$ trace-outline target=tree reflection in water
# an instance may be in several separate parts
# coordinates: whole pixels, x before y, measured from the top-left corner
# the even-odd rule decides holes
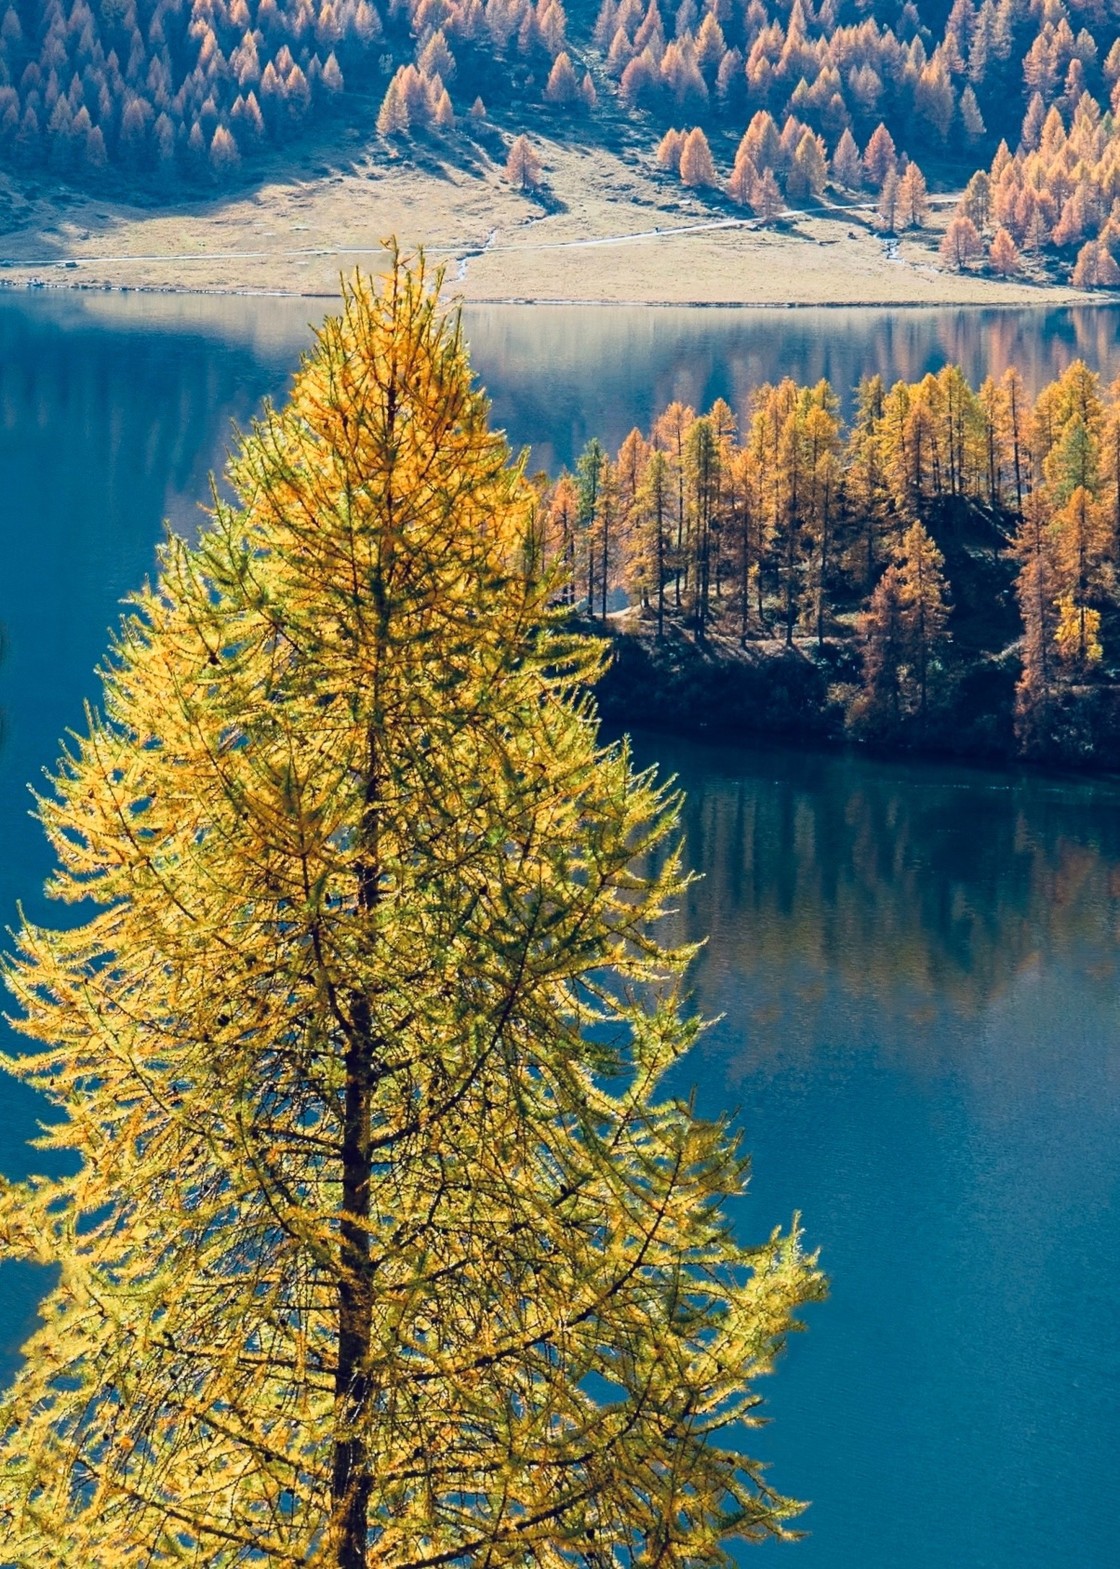
[[[695,982],[702,1011],[729,1015],[715,1035],[733,1079],[833,1044],[873,1047],[919,1071],[947,1065],[992,1010],[1008,1004],[1043,968],[1064,970],[1087,1006],[1110,1012],[1120,964],[1120,784],[1110,780],[1068,780],[956,767],[750,747],[703,746],[647,735],[639,751],[678,773],[686,792],[687,861],[703,871],[676,919],[680,937],[709,939],[696,965]]]

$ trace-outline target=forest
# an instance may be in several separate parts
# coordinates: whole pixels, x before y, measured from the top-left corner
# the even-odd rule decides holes
[[[919,163],[925,173],[901,199],[908,221],[919,221],[925,184],[958,191],[977,170],[990,185],[990,212],[1015,246],[1049,246],[1078,257],[1084,282],[1109,282],[1118,180],[1114,115],[1120,66],[1120,22],[1105,0],[966,0],[922,6],[890,0],[709,0],[662,8],[656,0],[458,0],[130,0],[9,0],[0,22],[0,159],[14,170],[155,193],[226,184],[248,176],[261,155],[307,135],[317,123],[328,145],[340,125],[355,126],[387,157],[410,156],[421,144],[452,161],[474,146],[485,122],[508,137],[542,128],[577,142],[635,145],[689,185],[709,187],[769,218],[783,205],[819,196],[826,188],[881,190]],[[975,224],[978,195],[960,217]]]
[[[801,387],[789,379],[754,390],[741,422],[723,399],[703,414],[674,401],[645,434],[634,428],[613,456],[593,437],[571,474],[539,478],[535,550],[567,567],[566,602],[618,639],[606,700],[641,718],[685,724],[849,734],[872,743],[1053,760],[1114,762],[1120,746],[1120,599],[1116,577],[1120,531],[1120,383],[1108,388],[1079,360],[1032,399],[1015,368],[973,390],[957,366],[888,388],[878,375],[864,380],[849,424],[828,381]]]

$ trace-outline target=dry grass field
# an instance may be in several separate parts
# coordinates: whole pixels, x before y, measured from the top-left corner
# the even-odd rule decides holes
[[[1008,280],[946,272],[937,263],[936,247],[944,206],[928,228],[888,247],[867,207],[788,216],[768,230],[735,212],[719,195],[695,195],[653,172],[651,157],[540,140],[547,184],[539,197],[514,192],[500,174],[500,138],[492,137],[492,156],[477,155],[470,164],[388,161],[356,145],[353,155],[326,165],[307,156],[294,174],[276,175],[247,192],[157,210],[63,192],[22,193],[9,185],[0,237],[0,282],[23,287],[36,280],[48,286],[335,295],[340,271],[377,265],[381,241],[393,234],[407,247],[422,245],[447,268],[447,291],[470,301],[584,301],[691,304],[1009,304],[1084,300],[1078,291],[1037,280]]]

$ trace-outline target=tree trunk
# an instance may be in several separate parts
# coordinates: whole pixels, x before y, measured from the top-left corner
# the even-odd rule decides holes
[[[372,1482],[362,1423],[370,1392],[369,1361],[371,1347],[373,1291],[369,1232],[372,1101],[379,1070],[368,995],[354,992],[350,1000],[350,1018],[344,1062],[345,1082],[341,1155],[342,1199],[340,1222],[339,1336],[334,1398],[335,1437],[332,1470],[332,1511],[339,1569],[367,1569],[368,1516]],[[358,868],[358,906],[363,912],[372,912],[379,899],[376,739],[371,729],[362,838],[365,852]]]
[[[663,501],[659,490],[656,505],[657,553],[657,636],[660,641],[664,637],[665,581]]]

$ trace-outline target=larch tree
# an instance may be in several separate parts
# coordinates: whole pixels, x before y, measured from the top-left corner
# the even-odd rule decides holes
[[[785,204],[780,187],[772,169],[766,167],[755,182],[750,204],[757,215],[764,224],[770,223],[783,211]]]
[[[580,88],[569,55],[562,51],[554,60],[543,95],[547,102],[555,104],[571,104],[579,98]]]
[[[971,221],[979,232],[988,228],[992,213],[992,190],[990,178],[983,170],[978,170],[971,177],[957,205],[957,213]]]
[[[600,521],[605,474],[609,467],[609,458],[598,437],[593,437],[586,444],[576,464],[576,482],[579,500],[577,515],[579,549],[577,560],[577,570],[582,567],[585,579],[588,616],[593,618],[595,614],[599,538],[602,531]]]
[[[758,172],[748,154],[742,153],[737,156],[732,172],[727,183],[727,194],[738,206],[752,206],[755,188],[758,180]]]
[[[638,606],[642,613],[649,612],[654,603],[659,551],[664,565],[665,542],[663,533],[667,493],[664,477],[664,458],[658,465],[660,482],[654,495],[648,482],[651,454],[647,444],[632,503],[627,506],[622,500],[625,482],[622,478],[622,451],[619,458],[620,502],[626,511],[626,526],[623,532],[619,579],[631,606]],[[655,516],[655,500],[660,502],[660,517]]]
[[[982,254],[983,246],[978,229],[969,217],[958,214],[951,218],[939,246],[939,255],[943,263],[961,272]]]
[[[674,576],[674,609],[679,612],[682,607],[683,592],[687,582],[686,572],[688,557],[686,536],[688,516],[686,496],[685,452],[687,433],[696,416],[694,409],[674,399],[658,417],[654,424],[652,434],[654,446],[665,452],[670,471],[673,491],[675,528],[672,555],[672,568]]]
[[[1085,667],[1099,662],[1102,652],[1099,641],[1100,603],[1111,595],[1113,576],[1110,560],[1115,544],[1110,513],[1083,484],[1078,484],[1052,520],[1054,578],[1060,610],[1056,639],[1062,656],[1070,663]]]
[[[547,538],[550,557],[562,564],[561,598],[566,605],[574,604],[576,560],[576,531],[579,508],[579,491],[570,474],[564,471],[554,486],[549,500]]]
[[[1021,751],[1028,756],[1045,751],[1050,739],[1052,714],[1058,678],[1058,639],[1059,596],[1053,557],[1053,539],[1038,493],[1030,498],[1015,539],[1015,553],[1021,563],[1015,586],[1022,620],[1021,673],[1015,691],[1014,719],[1016,738]]]
[[[695,568],[692,620],[698,640],[704,641],[708,630],[713,552],[713,536],[718,526],[718,507],[721,484],[721,458],[720,443],[709,418],[701,417],[693,422],[688,434],[686,457],[687,472],[693,505]]]
[[[679,172],[682,183],[690,187],[714,187],[718,182],[708,141],[702,129],[697,127],[689,132],[685,138],[680,151]]]
[[[655,152],[655,161],[658,168],[668,172],[679,173],[681,154],[687,132],[670,127],[664,134],[659,143]]]
[[[864,171],[868,180],[876,189],[880,188],[888,173],[894,172],[897,168],[897,156],[894,142],[884,124],[880,123],[870,137],[865,150],[863,160]]]
[[[135,1569],[174,1564],[426,1568],[459,1562],[600,1566],[623,1554],[680,1566],[725,1564],[724,1540],[784,1534],[793,1509],[720,1434],[755,1417],[753,1385],[820,1281],[791,1234],[748,1249],[731,1241],[724,1204],[742,1193],[746,1167],[725,1124],[705,1123],[658,1086],[696,1032],[676,1006],[684,953],[659,944],[650,925],[682,887],[672,793],[633,766],[626,745],[601,746],[585,683],[597,671],[600,645],[563,633],[554,580],[533,570],[525,544],[538,500],[487,421],[458,333],[422,277],[396,259],[378,288],[356,279],[296,377],[286,408],[265,411],[230,464],[235,500],[215,499],[212,524],[195,545],[170,538],[154,585],[136,596],[105,669],[102,705],[72,743],[39,810],[59,861],[51,888],[80,918],[64,931],[24,924],[8,975],[35,1050],[6,1064],[53,1105],[43,1144],[72,1156],[71,1174],[0,1189],[3,1254],[59,1267],[0,1420],[0,1559],[24,1569]]]
[[[739,643],[744,649],[747,645],[750,627],[752,587],[757,595],[764,544],[762,524],[761,481],[755,454],[749,445],[733,451],[729,467],[729,518],[732,554],[739,602]]]
[[[877,205],[877,213],[886,231],[893,234],[896,228],[900,204],[900,181],[896,172],[890,170],[885,177],[880,190]]]
[[[804,423],[809,404],[808,389],[800,389],[787,377],[775,388],[764,389],[753,420],[767,430],[772,452],[771,465],[766,475],[767,503],[770,514],[770,555],[784,623],[786,646],[791,648],[805,593],[806,561],[810,540],[805,513],[808,459]]]
[[[863,163],[855,140],[849,128],[845,128],[840,137],[832,158],[832,171],[837,180],[845,187],[853,190],[859,188],[863,178]]]
[[[928,215],[929,207],[926,179],[917,164],[910,162],[900,179],[898,195],[898,204],[901,221],[904,227],[922,227]]]
[[[672,542],[668,529],[671,506],[671,478],[669,464],[663,452],[655,448],[650,455],[640,496],[641,513],[644,523],[641,532],[646,583],[651,580],[656,600],[657,638],[664,638],[665,610],[665,595]]]
[[[994,271],[1003,276],[1012,276],[1020,271],[1021,263],[1018,249],[1013,238],[1005,227],[999,227],[989,249],[989,259]]]
[[[877,564],[876,546],[885,529],[890,492],[882,454],[883,438],[882,430],[886,392],[881,375],[877,374],[861,381],[858,388],[856,413],[848,436],[845,470],[845,490],[848,509],[857,521],[859,532],[855,545],[857,556],[856,577],[862,579],[864,593],[870,592]]]
[[[840,432],[839,403],[827,381],[822,380],[813,390],[811,404],[805,413],[804,430],[808,472],[807,483],[806,516],[815,556],[813,579],[814,620],[818,646],[823,647],[825,626],[827,618],[834,545],[834,523],[835,501],[839,482],[841,441]]]
[[[897,557],[898,585],[901,603],[905,653],[919,724],[925,723],[927,713],[931,676],[948,641],[949,600],[942,553],[921,523],[914,521],[904,535]]]
[[[522,134],[515,138],[510,147],[505,166],[505,174],[509,182],[523,191],[534,191],[540,187],[542,176],[542,166],[540,156],[527,137]]]
[[[863,684],[849,711],[849,723],[856,729],[879,735],[897,730],[903,716],[902,675],[906,645],[901,588],[897,566],[892,562],[884,570],[857,622],[863,665]]]

